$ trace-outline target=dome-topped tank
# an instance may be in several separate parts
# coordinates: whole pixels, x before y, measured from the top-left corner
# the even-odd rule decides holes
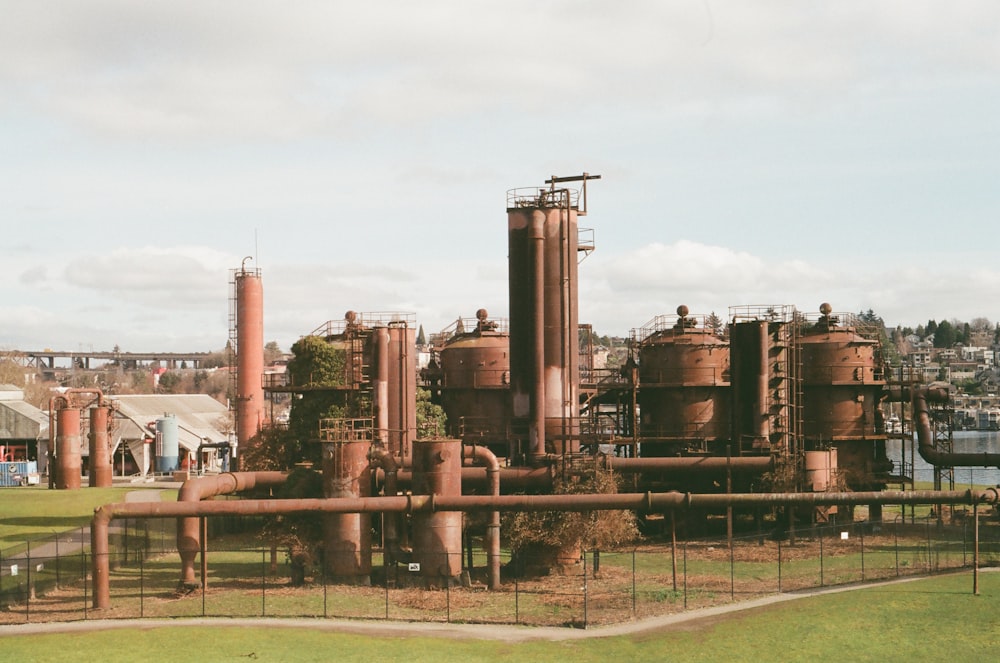
[[[509,336],[503,321],[489,320],[486,309],[480,309],[474,321],[460,319],[441,335],[444,339],[439,352],[439,366],[441,405],[448,417],[449,433],[466,441],[490,446],[497,455],[507,456],[510,375]]]
[[[830,304],[821,305],[821,315],[815,323],[804,327],[798,343],[800,352],[802,397],[802,430],[807,449],[822,449],[832,444],[838,448],[841,468],[850,487],[854,490],[879,487],[878,475],[888,472],[885,451],[885,429],[878,409],[885,385],[879,340],[861,335],[852,314],[832,315]]]
[[[729,372],[729,344],[720,337],[708,318],[688,315],[687,306],[677,308],[677,316],[659,316],[639,331],[639,381],[640,433],[643,455],[671,455],[678,452],[708,452],[710,443],[728,439],[729,425],[728,402]]]

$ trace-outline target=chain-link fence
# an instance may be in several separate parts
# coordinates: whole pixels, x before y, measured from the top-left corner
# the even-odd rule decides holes
[[[179,560],[175,547],[175,520],[114,520],[110,545],[110,609],[93,611],[89,535],[84,531],[32,542],[21,550],[4,552],[0,564],[0,623],[89,619],[167,617],[305,617],[574,626],[608,624],[795,591],[968,568],[973,564],[973,524],[943,525],[933,518],[915,522],[863,522],[799,530],[792,539],[775,540],[762,534],[749,537],[689,540],[676,543],[651,543],[629,550],[585,552],[546,576],[528,576],[525,571],[541,565],[526,555],[503,555],[502,589],[488,591],[485,553],[478,549],[463,552],[463,574],[452,582],[434,582],[432,587],[406,564],[386,565],[380,552],[374,553],[370,584],[341,584],[324,574],[321,559],[305,568],[304,583],[295,587],[288,553],[264,544],[252,533],[257,524],[234,519],[213,521],[207,556],[207,583],[195,590],[179,588]],[[994,527],[980,527],[979,556],[981,566],[1000,564],[1000,532]]]

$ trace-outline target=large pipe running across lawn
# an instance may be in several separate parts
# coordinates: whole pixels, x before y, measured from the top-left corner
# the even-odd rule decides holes
[[[262,487],[280,485],[287,479],[287,473],[275,471],[262,471],[260,472],[237,472],[197,478],[186,481],[178,493],[178,503],[198,503],[208,498],[218,495],[235,493],[250,490],[258,486]],[[178,519],[177,530],[177,546],[181,559],[181,574],[180,585],[187,587],[198,587],[194,567],[196,558],[201,549],[201,535],[198,517],[184,517]]]
[[[997,503],[1000,496],[996,487],[979,491],[893,491],[828,493],[694,494],[678,492],[580,495],[423,496],[415,495],[357,498],[218,501],[190,501],[107,504],[96,509],[91,528],[94,584],[93,605],[97,610],[110,606],[108,530],[111,519],[132,517],[163,518],[174,517],[192,519],[212,515],[272,515],[305,512],[346,513],[463,511],[565,511],[628,510],[659,512],[697,508],[714,509],[734,505],[749,506],[888,504]]]

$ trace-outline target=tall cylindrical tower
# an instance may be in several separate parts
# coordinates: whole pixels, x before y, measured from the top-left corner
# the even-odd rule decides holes
[[[416,366],[415,329],[405,321],[396,321],[388,323],[387,365],[387,394],[389,441],[389,449],[408,463],[412,455],[412,445],[416,437]]]
[[[90,487],[112,487],[112,470],[109,438],[110,408],[106,406],[94,406],[90,410],[89,458],[88,463],[88,483]]]
[[[260,429],[265,415],[264,398],[262,383],[264,365],[263,350],[263,294],[260,269],[249,269],[244,265],[234,275],[236,338],[237,373],[236,384],[236,430],[238,446],[245,445]]]
[[[507,204],[508,222],[511,388],[513,418],[527,424],[527,454],[536,460],[548,453],[571,453],[579,450],[578,279],[578,216],[586,213],[585,200],[574,190],[555,187],[558,182],[584,181],[598,177],[585,175],[578,177],[550,179],[551,189],[509,190]]]
[[[80,488],[82,479],[81,471],[82,467],[81,441],[81,409],[74,407],[67,406],[57,410],[56,418],[57,422],[56,447],[56,465],[55,488],[74,490]]]

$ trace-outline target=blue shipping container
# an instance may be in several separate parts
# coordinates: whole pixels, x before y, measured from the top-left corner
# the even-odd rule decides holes
[[[35,480],[33,483],[37,483],[37,461],[15,461],[13,462],[4,462],[0,463],[0,486],[5,487],[25,485],[29,484],[29,476],[33,476]]]

